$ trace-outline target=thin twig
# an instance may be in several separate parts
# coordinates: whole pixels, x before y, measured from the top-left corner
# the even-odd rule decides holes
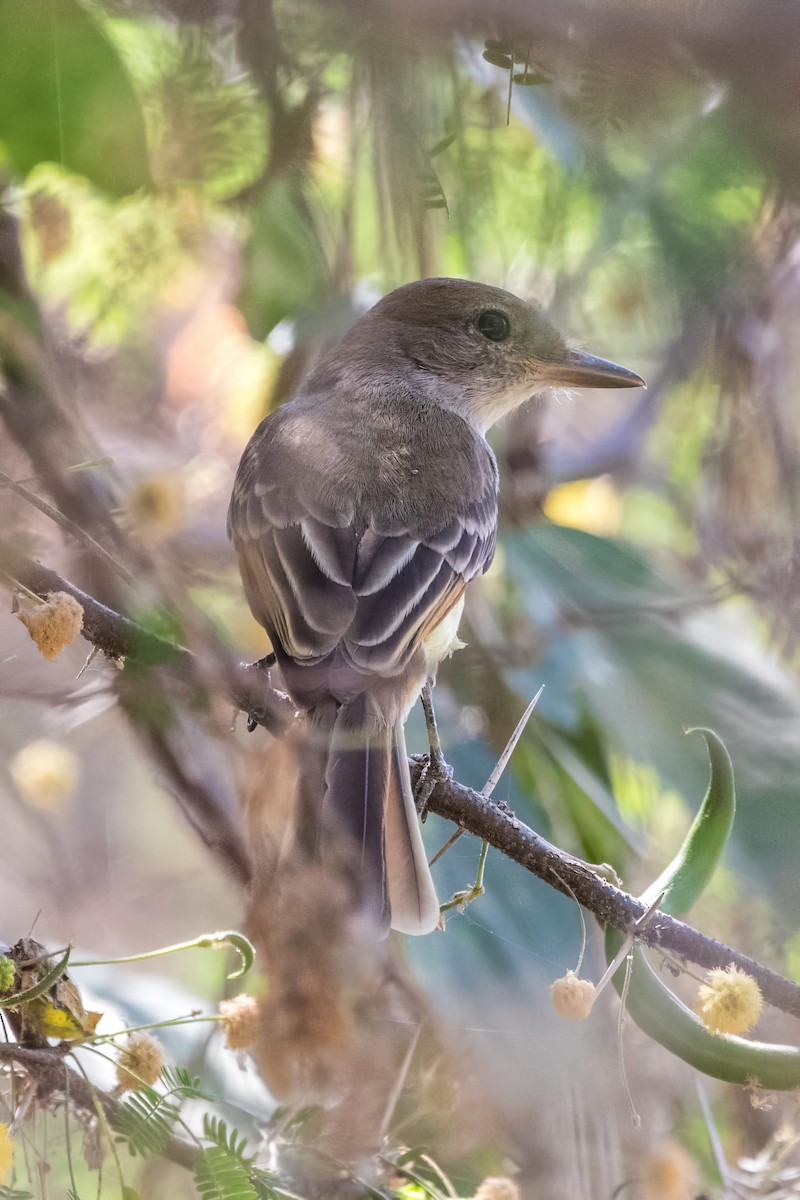
[[[4,472],[0,471],[0,482],[11,489],[30,504],[52,520],[69,535],[100,560],[126,583],[133,584],[135,579],[125,566],[119,562],[101,545],[77,524],[53,506],[23,485],[14,480]]]

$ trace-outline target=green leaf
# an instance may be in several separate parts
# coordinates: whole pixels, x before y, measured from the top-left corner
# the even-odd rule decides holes
[[[199,938],[195,944],[201,948],[209,946],[215,948],[225,944],[230,945],[240,955],[240,966],[226,977],[230,980],[238,979],[249,972],[253,965],[255,957],[255,950],[252,944],[246,936],[240,932],[235,930],[219,931]]]
[[[682,916],[692,907],[709,882],[729,839],[735,814],[735,789],[732,764],[724,743],[712,730],[700,728],[686,731],[701,733],[705,738],[711,762],[711,773],[707,791],[699,811],[675,858],[662,874],[642,895],[642,900],[649,905],[663,892],[664,896],[660,906],[662,910],[676,916]]]
[[[125,194],[149,184],[144,124],[130,79],[106,37],[76,0],[0,0],[0,134],[17,173],[25,175],[41,162],[54,162],[90,179],[97,186],[115,195]]]
[[[120,1103],[111,1120],[111,1124],[118,1136],[118,1140],[125,1142],[133,1155],[139,1154],[143,1156],[162,1153],[172,1134],[172,1128],[179,1114],[178,1106],[166,1099],[164,1095],[147,1086],[142,1086]]]
[[[438,141],[429,152],[429,157],[432,158],[437,156],[444,152],[455,140],[456,136],[456,132],[451,132]]]
[[[230,1155],[218,1145],[202,1149],[195,1167],[194,1180],[198,1192],[203,1200],[258,1200],[258,1193],[250,1178],[249,1170],[245,1164],[237,1158]]]
[[[672,1053],[707,1075],[744,1086],[752,1085],[775,1090],[792,1090],[800,1086],[800,1048],[787,1045],[772,1045],[735,1036],[712,1034],[701,1021],[665,984],[653,969],[641,948],[634,947],[632,974],[627,996],[627,1010],[638,1027]],[[607,928],[606,955],[613,954],[621,943],[622,935]],[[620,990],[624,969],[620,968],[614,979],[615,987]]]
[[[185,1067],[168,1065],[162,1068],[160,1077],[166,1088],[166,1093],[173,1095],[179,1092],[183,1098],[202,1100],[213,1102],[215,1098],[202,1089],[199,1077],[193,1077]]]
[[[399,1196],[413,1198],[420,1197],[424,1200],[443,1200],[447,1196],[452,1194],[452,1185],[432,1158],[420,1146],[394,1154],[387,1154],[382,1160],[392,1165],[394,1169],[408,1178],[409,1183],[396,1191]]]
[[[632,967],[625,1005],[633,1020],[651,1038],[704,1074],[746,1086],[753,1084],[769,1089],[790,1090],[800,1086],[800,1047],[772,1045],[730,1035],[722,1036],[711,1033],[697,1016],[690,1011],[654,971],[642,948],[635,945],[631,952]],[[728,841],[735,810],[735,790],[731,762],[722,740],[710,730],[698,729],[705,737],[711,761],[711,777],[704,801],[674,860],[641,897],[651,904],[664,891],[663,909],[677,915],[685,913],[704,890]],[[607,958],[610,963],[622,944],[623,934],[607,926],[605,944]],[[614,976],[614,986],[622,995],[625,972],[624,965]]]
[[[514,73],[513,78],[514,83],[520,86],[536,86],[550,83],[551,81],[548,77],[536,72]]]
[[[242,253],[242,285],[238,302],[254,337],[263,338],[283,319],[299,320],[305,312],[312,312],[329,291],[322,263],[313,214],[288,179],[279,178],[261,195],[252,214],[249,239]]]
[[[513,65],[513,59],[509,56],[496,51],[485,50],[482,56],[484,60],[493,65],[502,69],[511,69]]]
[[[242,1137],[234,1130],[229,1131],[224,1120],[205,1114],[203,1121],[203,1132],[206,1139],[223,1149],[230,1155],[245,1162],[246,1139]]]
[[[252,1162],[245,1154],[246,1140],[238,1135],[235,1130],[229,1131],[225,1122],[218,1118],[205,1115],[203,1123],[204,1136],[213,1144],[202,1151],[195,1168],[195,1184],[203,1200],[258,1200],[258,1192],[251,1178]]]

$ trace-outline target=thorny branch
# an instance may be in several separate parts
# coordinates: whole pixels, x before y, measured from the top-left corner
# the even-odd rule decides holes
[[[625,932],[646,912],[646,905],[600,876],[586,864],[549,843],[501,803],[497,803],[455,780],[438,781],[427,801],[427,809],[473,833],[563,894],[572,897],[604,923]],[[112,657],[144,654],[155,640],[162,650],[168,647],[124,617],[102,605],[47,568],[0,542],[0,570],[42,598],[52,591],[67,591],[84,605],[84,638]],[[641,941],[709,969],[734,963],[757,980],[765,999],[774,1006],[800,1019],[800,987],[755,960],[668,915],[660,913],[653,917],[640,934]],[[267,673],[252,667],[231,671],[230,688],[235,704],[276,736],[286,729],[294,710],[287,696],[272,689]],[[178,646],[166,668],[181,673],[191,669],[193,657],[187,649]],[[424,766],[423,759],[411,759],[412,780],[416,780]]]
[[[192,677],[195,658],[185,647],[170,643],[147,631],[133,621],[107,607],[57,574],[0,539],[0,575],[12,589],[15,582],[43,599],[51,592],[62,591],[72,595],[83,607],[83,637],[111,659],[134,658],[167,665],[173,675],[180,678]],[[276,735],[283,733],[294,713],[294,708],[287,697],[270,686],[266,673],[254,667],[231,664],[228,683],[236,705],[253,716],[254,720]]]

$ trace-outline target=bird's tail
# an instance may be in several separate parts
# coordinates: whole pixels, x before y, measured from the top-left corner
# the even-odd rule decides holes
[[[325,753],[322,818],[320,824],[323,854],[327,840],[345,848],[357,868],[364,904],[382,925],[410,934],[430,933],[439,921],[439,906],[426,856],[413,797],[402,724],[398,723],[392,728],[379,725],[366,716],[367,699],[359,698],[328,715],[329,736]]]

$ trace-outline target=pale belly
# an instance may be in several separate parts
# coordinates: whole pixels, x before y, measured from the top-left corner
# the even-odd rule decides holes
[[[428,669],[428,676],[432,675],[440,662],[465,644],[458,639],[458,629],[464,606],[463,595],[444,619],[430,634],[423,643]]]
[[[424,668],[417,676],[416,669],[407,676],[402,699],[398,707],[396,686],[393,682],[388,694],[384,694],[380,703],[384,718],[388,724],[393,724],[397,720],[405,722],[427,679],[435,678],[436,670],[442,660],[464,645],[458,637],[458,629],[464,606],[463,595],[444,619],[429,635],[422,644]],[[415,657],[415,665],[421,660]]]

